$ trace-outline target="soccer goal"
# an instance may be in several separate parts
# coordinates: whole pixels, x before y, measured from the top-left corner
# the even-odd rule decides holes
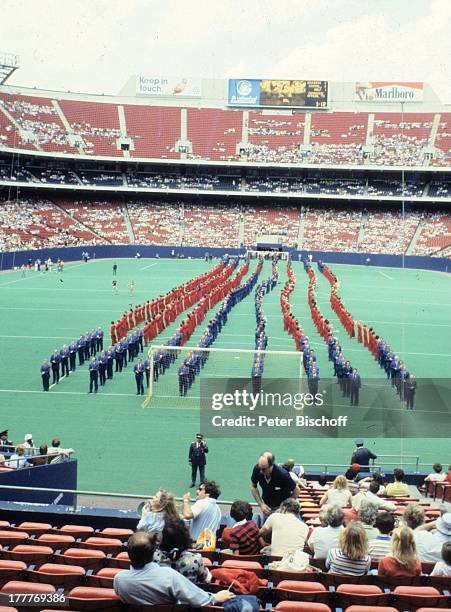
[[[295,351],[281,351],[229,348],[202,348],[190,346],[172,347],[165,345],[152,345],[148,350],[149,367],[147,371],[148,383],[146,396],[142,404],[143,408],[150,406],[175,408],[179,407],[198,408],[201,395],[201,383],[208,380],[209,384],[216,378],[220,385],[238,384],[236,379],[241,379],[256,392],[260,388],[281,386],[296,390],[296,392],[309,392],[304,370],[302,353]],[[253,369],[254,361],[257,356],[263,363],[261,374],[256,375]]]
[[[257,259],[259,256],[266,260],[272,260],[273,258],[277,258],[277,260],[288,261],[289,253],[285,251],[258,250],[246,250],[246,254],[249,259]]]

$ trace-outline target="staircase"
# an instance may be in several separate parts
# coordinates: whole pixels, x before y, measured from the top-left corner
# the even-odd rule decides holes
[[[129,216],[128,209],[127,205],[125,203],[122,207],[122,211],[130,243],[130,244],[134,244],[136,243],[136,239],[131,221]],[[124,175],[124,181],[126,185],[126,180]]]
[[[366,211],[362,211],[361,216],[361,220],[359,232],[357,240],[357,247],[363,242],[365,233],[365,228],[367,221],[368,217],[368,213]]]
[[[301,250],[303,246],[305,228],[306,220],[305,216],[305,212],[302,208],[301,210],[299,220],[299,224],[298,233],[296,241],[298,246],[298,250]]]
[[[113,245],[113,242],[104,236],[95,231],[93,228],[74,216],[68,211],[63,207],[57,203],[52,199],[52,204],[64,214],[77,224],[81,226],[92,234],[96,236],[101,241],[100,243],[104,242],[108,242]]]
[[[125,114],[124,108],[122,105],[118,105],[117,107],[119,123],[122,138],[127,138],[127,130]],[[122,149],[123,157],[125,158],[130,158],[130,150],[126,150]]]
[[[77,139],[71,127],[60,106],[57,100],[53,99],[52,102],[53,106],[57,113],[66,130],[67,134],[71,137],[69,139],[69,143],[73,147],[72,142]],[[77,147],[79,155],[84,155],[84,150],[81,144]],[[80,136],[80,143],[83,142]]]
[[[244,213],[240,213],[238,232],[237,243],[238,248],[240,248],[243,243],[244,245],[245,233],[245,228]]]
[[[421,232],[424,226],[424,221],[420,220],[410,243],[407,249],[406,250],[405,255],[411,255],[415,248],[417,242],[421,234]]]

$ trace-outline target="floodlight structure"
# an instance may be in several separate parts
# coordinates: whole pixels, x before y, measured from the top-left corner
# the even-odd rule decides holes
[[[18,69],[20,64],[19,60],[19,56],[11,53],[0,52],[0,85],[5,84],[9,77]]]

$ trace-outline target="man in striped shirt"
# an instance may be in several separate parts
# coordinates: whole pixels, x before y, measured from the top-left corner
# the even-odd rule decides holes
[[[375,526],[379,532],[377,536],[369,541],[369,553],[372,561],[377,561],[392,554],[392,540],[391,535],[395,525],[394,516],[388,512],[379,513],[376,519]]]

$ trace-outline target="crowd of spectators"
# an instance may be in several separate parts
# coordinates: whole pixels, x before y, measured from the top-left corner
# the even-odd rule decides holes
[[[8,438],[8,430],[4,430],[0,435],[0,471],[4,472],[54,463],[58,463],[69,458],[74,451],[72,448],[62,448],[60,438],[53,438],[50,445],[43,441],[39,447],[36,446],[32,434],[28,433],[24,435],[23,443],[15,444]]]
[[[98,244],[102,242],[100,238],[94,234],[88,229],[82,226],[50,202],[45,200],[32,198],[22,198],[18,200],[0,200],[0,241],[3,245],[3,249],[7,251],[34,249],[63,246],[75,246],[81,244]]]
[[[133,240],[139,244],[235,248],[241,245],[252,249],[261,238],[281,242],[286,246],[311,251],[329,251],[447,256],[447,252],[451,247],[451,217],[445,212],[428,212],[411,208],[403,213],[397,208],[385,209],[314,205],[301,208],[290,206],[256,206],[218,203],[214,205],[154,202],[134,200],[118,204],[110,200],[79,200],[59,198],[53,202],[35,197],[0,201],[0,243],[3,249],[8,251],[59,246],[91,245],[110,243],[128,244]],[[66,175],[60,170],[41,171],[41,180],[48,182],[61,182]],[[105,183],[121,179],[117,176],[104,175]],[[0,181],[6,170],[0,166]],[[75,174],[68,179],[76,183]]]
[[[381,474],[370,474],[368,466],[354,464],[344,475],[339,475],[333,483],[307,482],[302,467],[287,461],[290,472],[276,463],[273,454],[265,450],[252,470],[251,491],[263,516],[255,514],[247,500],[235,500],[230,508],[230,517],[225,528],[220,530],[221,516],[217,501],[220,497],[219,484],[207,479],[198,487],[194,505],[187,492],[180,507],[171,493],[161,488],[143,508],[137,530],[129,539],[128,546],[131,568],[117,573],[114,579],[114,589],[123,602],[131,604],[166,604],[176,602],[191,605],[219,604],[234,597],[233,582],[245,580],[245,567],[225,573],[225,566],[212,567],[201,551],[208,550],[211,555],[217,551],[237,561],[244,555],[271,555],[269,569],[306,573],[327,572],[340,576],[357,577],[372,573],[385,578],[418,577],[425,569],[424,563],[433,563],[427,571],[434,576],[451,576],[451,513],[437,511],[410,495],[415,491],[403,483],[404,473],[400,470],[394,470],[395,482],[383,487]],[[322,492],[320,514],[310,514],[313,504],[305,499],[315,499]],[[442,474],[442,467],[435,464],[433,474]],[[218,584],[230,585],[227,591],[218,591]],[[236,572],[243,574],[239,579]]]

